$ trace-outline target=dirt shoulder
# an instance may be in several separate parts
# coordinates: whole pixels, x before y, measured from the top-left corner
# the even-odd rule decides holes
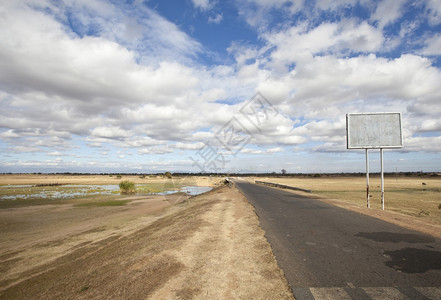
[[[179,204],[179,199],[138,199],[121,208],[80,208],[65,206],[38,208],[19,208],[14,212],[17,216],[23,214],[35,221],[18,222],[24,218],[4,218],[0,215],[1,221],[11,232],[0,239],[0,298],[66,299],[115,298],[188,299],[227,298],[292,299],[288,285],[274,258],[252,207],[235,188],[221,187],[203,195],[189,199]],[[53,221],[43,221],[42,226],[37,222],[46,216]],[[53,226],[57,228],[52,235],[45,232]],[[57,219],[56,214],[66,217]],[[40,259],[35,253],[41,253]]]

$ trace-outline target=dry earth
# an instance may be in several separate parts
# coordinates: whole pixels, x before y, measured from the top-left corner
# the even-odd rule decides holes
[[[281,270],[279,269],[252,207],[235,188],[220,187],[206,194],[188,199],[181,195],[163,197],[159,196],[134,197],[129,204],[119,207],[76,207],[71,204],[49,205],[4,209],[0,210],[0,299],[105,299],[113,298],[136,299],[228,299],[232,298],[251,299],[293,299],[290,290]]]

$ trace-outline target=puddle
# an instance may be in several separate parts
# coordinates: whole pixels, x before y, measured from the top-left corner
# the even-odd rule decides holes
[[[202,194],[212,190],[212,188],[211,187],[199,186],[184,186],[186,187],[182,187],[181,190],[182,191],[192,196]]]

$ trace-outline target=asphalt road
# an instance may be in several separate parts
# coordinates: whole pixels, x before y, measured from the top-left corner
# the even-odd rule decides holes
[[[297,300],[309,299],[441,299],[441,240],[367,216],[347,210],[304,196],[283,190],[237,181],[236,185],[254,207],[279,265],[283,270]]]

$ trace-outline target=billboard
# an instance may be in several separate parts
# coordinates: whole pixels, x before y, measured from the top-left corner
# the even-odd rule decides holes
[[[402,123],[401,113],[348,113],[346,117],[347,145],[347,149],[364,149],[387,148],[400,148],[403,146]]]

